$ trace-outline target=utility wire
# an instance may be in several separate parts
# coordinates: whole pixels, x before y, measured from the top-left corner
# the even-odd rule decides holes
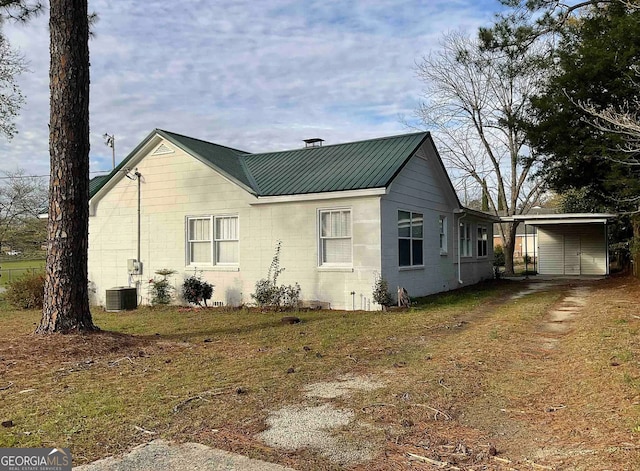
[[[27,178],[39,178],[50,177],[50,173],[45,175],[24,175],[4,176],[0,177],[0,180],[12,179]],[[106,174],[111,173],[111,170],[100,170],[98,171],[94,171],[88,172],[91,174],[100,173],[104,173]]]

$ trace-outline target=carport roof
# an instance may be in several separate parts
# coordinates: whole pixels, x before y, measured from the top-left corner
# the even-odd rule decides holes
[[[521,222],[525,224],[536,226],[540,225],[563,224],[576,224],[595,223],[606,224],[611,220],[617,218],[618,214],[602,213],[562,213],[560,214],[541,214],[504,216],[500,218],[500,222]]]

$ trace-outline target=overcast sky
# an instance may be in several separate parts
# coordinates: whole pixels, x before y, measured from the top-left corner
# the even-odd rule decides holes
[[[474,34],[480,25],[488,25],[500,7],[498,0],[250,0],[187,0],[175,3],[164,0],[90,0],[89,8],[100,16],[90,43],[91,61],[91,172],[111,169],[111,149],[104,144],[103,133],[115,134],[117,163],[156,127],[252,152],[300,148],[304,138],[321,137],[329,144],[409,132],[399,117],[411,118],[420,100],[421,85],[414,72],[415,62],[435,48],[446,31],[461,30]],[[4,32],[14,48],[18,48],[29,62],[30,71],[18,79],[27,101],[17,121],[19,133],[11,142],[0,136],[0,171],[13,171],[20,167],[30,174],[48,174],[48,21],[47,13],[26,25],[4,24]]]

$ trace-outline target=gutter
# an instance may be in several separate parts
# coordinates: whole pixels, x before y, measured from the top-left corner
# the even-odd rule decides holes
[[[454,215],[458,214],[459,216],[457,220],[458,234],[458,251],[457,255],[458,261],[458,284],[464,284],[461,275],[461,226],[460,222],[463,218],[467,216],[467,214],[464,210],[460,209],[454,209],[453,211]]]

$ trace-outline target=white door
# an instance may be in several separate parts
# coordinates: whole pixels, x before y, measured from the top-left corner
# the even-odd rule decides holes
[[[564,275],[580,275],[581,271],[580,234],[564,234]]]

